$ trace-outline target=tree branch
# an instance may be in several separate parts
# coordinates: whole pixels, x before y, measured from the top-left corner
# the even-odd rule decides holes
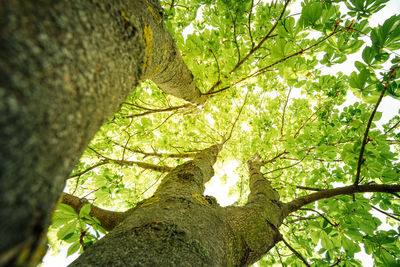
[[[372,208],[391,218],[400,222],[400,219],[399,218],[394,216],[394,215],[384,211],[370,204],[371,208]]]
[[[190,104],[186,104],[184,105],[176,106],[160,109],[147,109],[148,111],[136,114],[124,116],[127,118],[130,118],[139,117],[155,113],[169,112],[170,111],[179,110],[185,108],[191,107],[194,105]],[[133,105],[134,104],[126,103],[125,104]]]
[[[284,151],[280,153],[271,159],[262,161],[261,163],[264,165],[266,165],[268,163],[274,162],[274,161],[283,155],[287,154],[289,152]]]
[[[292,212],[299,210],[302,207],[319,200],[328,198],[340,195],[357,193],[374,192],[378,192],[394,194],[397,192],[400,192],[400,185],[395,184],[385,185],[377,185],[368,184],[364,185],[353,185],[331,189],[321,191],[310,194],[296,199],[292,201],[285,204],[284,211],[285,217]]]
[[[238,63],[240,62],[241,58],[239,46],[237,39],[236,29],[236,25],[237,13],[235,17],[235,19],[233,16],[227,1],[225,1],[225,3],[227,7],[229,13],[233,24],[234,43],[235,43],[238,53]]]
[[[385,136],[387,134],[394,129],[400,125],[400,120],[389,129],[385,132]]]
[[[165,166],[161,166],[149,163],[137,161],[132,161],[122,160],[112,159],[101,154],[92,148],[91,147],[87,147],[98,155],[102,157],[109,162],[106,163],[113,163],[118,164],[124,166],[137,166],[142,168],[147,169],[153,170],[159,172],[165,172],[163,173],[169,172],[174,169],[173,167]]]
[[[231,138],[234,128],[236,124],[239,119],[244,107],[246,104],[248,97],[248,93],[247,91],[243,104],[239,110],[237,117],[236,117],[234,122],[233,123],[230,131],[228,136],[223,140],[222,144],[224,144]]]
[[[105,230],[110,231],[118,225],[125,217],[124,212],[117,212],[104,209],[98,207],[94,205],[91,205],[91,209],[90,214],[93,217],[97,218],[101,223],[101,225]],[[70,206],[79,214],[80,209],[85,205],[89,203],[88,200],[84,199],[71,195],[67,193],[63,193],[62,197],[61,202]]]
[[[82,171],[72,175],[67,179],[69,179],[81,176],[90,171],[98,167],[109,163],[109,161],[107,160],[103,160],[98,163]]]
[[[305,190],[316,191],[323,191],[324,189],[319,188],[309,187],[297,185],[295,185],[296,188]]]
[[[282,240],[287,247],[307,266],[311,266],[300,253],[295,250],[292,246],[290,246],[286,240],[282,237]]]
[[[333,32],[319,41],[312,45],[306,48],[285,57],[281,59],[276,61],[273,63],[254,72],[246,77],[243,78],[237,82],[235,84],[239,83],[249,78],[258,76],[258,75],[262,74],[267,71],[272,67],[278,64],[298,55],[300,55],[307,51],[308,51],[317,46],[336,34],[337,34],[343,31],[348,30],[348,27],[342,29],[333,31]]]
[[[303,208],[301,210],[311,211],[316,213],[326,221],[327,221],[331,226],[336,227],[338,226],[336,225],[329,220],[328,218],[318,211],[313,209]]]
[[[285,101],[284,107],[282,112],[281,127],[280,131],[280,135],[283,136],[283,132],[285,119],[285,114],[288,102],[289,102],[290,95],[292,90],[292,87],[290,87],[287,97]]]
[[[270,38],[273,31],[274,31],[278,24],[281,20],[283,16],[290,1],[291,0],[286,0],[284,7],[278,19],[277,19],[275,23],[269,31],[259,43],[257,46],[250,50],[248,54],[240,61],[236,64],[236,66],[229,72],[231,73],[235,72],[249,57],[261,47],[266,40]]]
[[[389,73],[388,78],[384,87],[381,93],[373,111],[370,117],[365,131],[361,148],[357,165],[357,170],[354,185],[358,185],[360,181],[361,166],[365,159],[363,158],[365,147],[367,143],[368,139],[368,135],[370,127],[371,127],[374,116],[383,97],[385,93],[392,78],[396,76],[396,72],[400,67],[400,66],[396,66],[398,67],[392,69]]]

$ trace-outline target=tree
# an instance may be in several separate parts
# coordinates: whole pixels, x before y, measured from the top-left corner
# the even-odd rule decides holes
[[[394,226],[399,220],[399,136],[398,129],[400,117],[396,116],[380,129],[376,124],[382,114],[377,111],[383,96],[399,97],[398,78],[398,59],[393,52],[399,48],[399,16],[391,17],[381,26],[371,29],[366,18],[382,8],[387,1],[346,1],[348,12],[341,15],[336,1],[305,1],[299,15],[289,14],[290,2],[227,1],[179,1],[163,2],[164,12],[156,1],[104,4],[83,2],[42,4],[41,9],[19,1],[5,4],[1,14],[2,104],[1,131],[1,206],[2,230],[1,263],[35,263],[40,257],[42,234],[69,172],[76,165],[67,182],[68,187],[54,216],[50,234],[70,243],[69,253],[86,250],[73,265],[128,265],[157,263],[161,264],[211,266],[252,264],[268,253],[259,263],[268,266],[278,261],[289,265],[361,265],[354,257],[362,245],[379,266],[399,264],[399,234],[397,230],[382,231],[378,229],[380,221],[369,212],[372,208],[388,216],[388,223]],[[211,197],[203,196],[204,185],[213,175],[213,165],[230,160],[239,162],[235,192],[240,197],[235,206],[222,207]],[[339,72],[334,75],[324,74],[319,68],[344,63],[348,55],[361,50],[363,59],[355,63],[357,70],[349,75]],[[338,111],[349,89],[364,101]],[[101,124],[118,109],[122,102],[122,108],[103,125],[77,164],[77,160]],[[196,31],[184,39],[181,32],[190,23]],[[139,81],[150,78],[156,85],[145,81],[129,94]],[[160,92],[157,88],[194,104],[188,103]],[[204,22],[195,21],[198,12],[203,14]],[[85,196],[97,205],[86,205]],[[98,243],[99,233],[109,231]],[[117,206],[120,213],[105,210]],[[182,51],[184,64],[176,47]],[[315,249],[319,243],[321,247],[317,255]],[[301,97],[292,96],[301,91]]]

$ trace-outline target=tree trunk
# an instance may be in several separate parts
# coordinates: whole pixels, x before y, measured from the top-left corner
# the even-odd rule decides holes
[[[260,163],[252,163],[251,184],[252,192],[249,198],[249,203],[243,207],[220,207],[212,197],[203,197],[204,185],[213,175],[212,166],[216,159],[220,146],[216,145],[199,153],[194,160],[185,163],[177,167],[164,178],[154,195],[140,203],[126,214],[127,218],[118,226],[92,247],[85,251],[71,266],[247,266],[257,261],[280,240],[280,235],[277,229],[282,221],[282,215],[277,193],[269,185],[259,171]]]
[[[142,79],[151,78],[165,91],[195,103],[201,103],[205,99],[194,85],[191,73],[184,64],[171,37],[162,22],[162,15],[158,1],[30,1],[3,1],[0,10],[0,148],[0,237],[0,265],[35,265],[44,252],[37,249],[43,241],[52,211],[62,191],[66,179],[89,142],[104,121],[117,111],[129,93]],[[166,76],[173,78],[167,81]]]

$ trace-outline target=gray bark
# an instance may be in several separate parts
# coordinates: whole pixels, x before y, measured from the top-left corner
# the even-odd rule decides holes
[[[204,100],[190,77],[190,71],[184,66],[172,39],[163,24],[158,1],[139,0],[135,1],[31,1],[14,0],[2,2],[0,9],[0,200],[0,265],[35,265],[43,252],[39,247],[46,247],[43,242],[52,211],[63,189],[65,180],[93,136],[107,118],[117,111],[131,90],[143,79],[152,77],[167,92],[198,104]],[[182,75],[175,73],[174,79],[166,80],[171,71],[182,71]],[[161,55],[156,47],[165,47]],[[175,78],[183,77],[181,85]],[[166,64],[172,68],[167,71]],[[174,67],[179,62],[180,67]]]

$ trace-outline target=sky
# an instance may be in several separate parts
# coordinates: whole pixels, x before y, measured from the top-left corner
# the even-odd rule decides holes
[[[229,195],[230,188],[235,185],[239,178],[235,172],[236,167],[241,163],[235,161],[230,161],[225,164],[217,171],[215,176],[206,186],[206,195],[211,195],[217,198],[220,205],[224,206],[232,204],[236,201],[236,197]],[[64,267],[71,263],[78,255],[76,254],[66,258],[66,252],[69,247],[62,247],[60,252],[55,255],[47,254],[44,259],[41,267]],[[400,14],[400,0],[390,0],[382,10],[372,16],[369,21],[371,26],[374,27],[383,23],[381,19],[388,18],[395,14]],[[385,97],[379,107],[378,110],[384,113],[380,122],[382,124],[386,123],[392,117],[400,112],[400,101],[389,97]],[[332,70],[324,70],[333,73],[339,69],[346,74],[349,74],[356,69],[353,62],[361,56],[348,58],[352,59],[340,65],[335,65]],[[373,266],[371,256],[364,253],[358,253],[358,258],[362,260],[364,267]],[[350,91],[343,106],[348,106],[358,100]],[[293,14],[301,12],[301,1],[296,1],[290,8]],[[379,217],[382,221],[386,220],[379,214],[373,214]],[[225,174],[228,178],[225,183],[222,178]],[[188,33],[194,29],[185,29],[184,31]],[[384,225],[380,227],[386,228],[388,227]]]

